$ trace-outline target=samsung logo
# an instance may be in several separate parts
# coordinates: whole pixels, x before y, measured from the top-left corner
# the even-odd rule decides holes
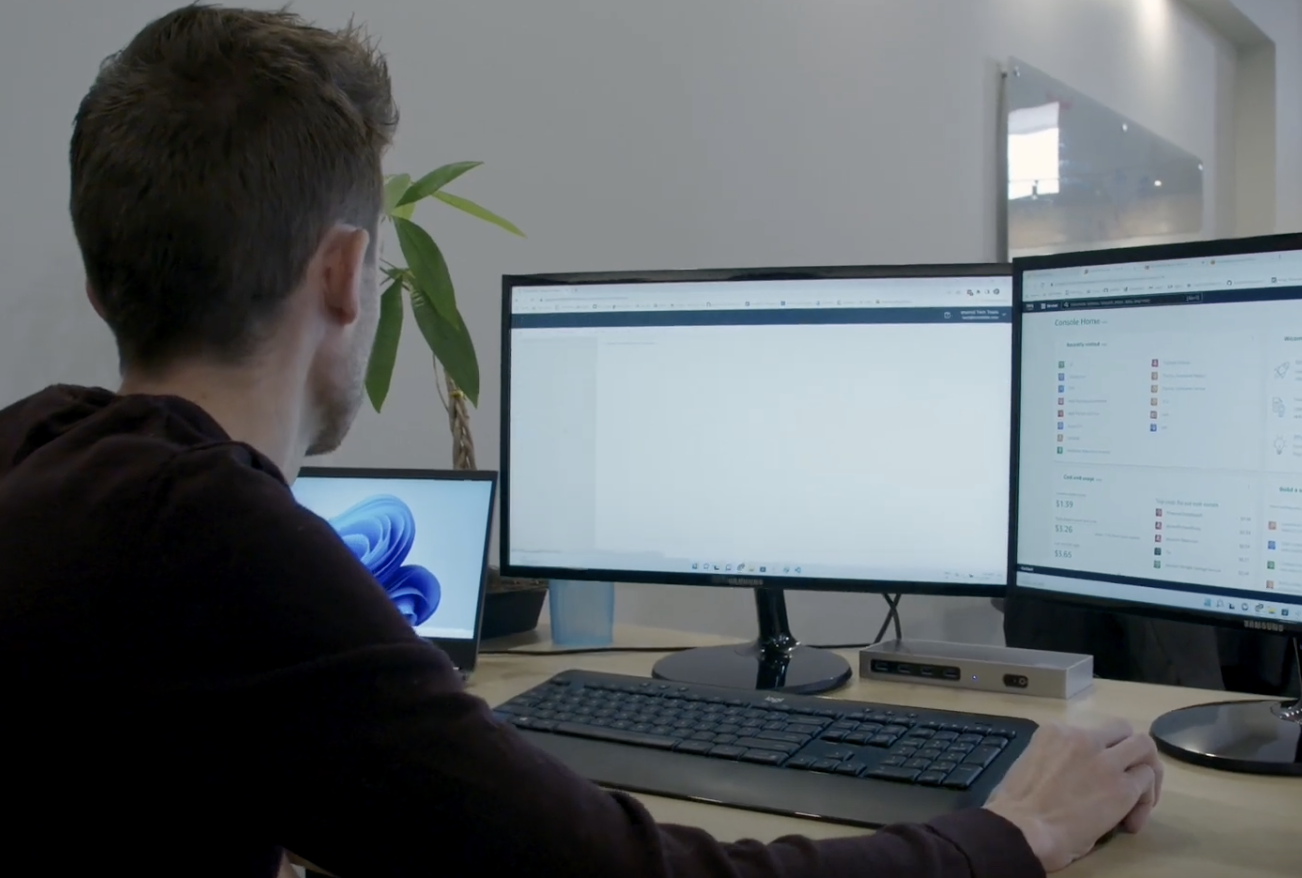
[[[1285,629],[1282,624],[1268,621],[1248,620],[1244,620],[1244,626],[1250,629],[1275,632],[1283,632]]]
[[[745,587],[762,587],[764,584],[764,580],[757,578],[729,577],[713,577],[712,581],[717,584]]]

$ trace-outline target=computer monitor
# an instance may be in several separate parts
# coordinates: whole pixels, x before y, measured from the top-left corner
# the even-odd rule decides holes
[[[660,661],[654,675],[667,680],[803,692],[825,691],[850,679],[850,666],[834,653],[800,646],[789,631],[783,589],[1002,596],[1006,587],[1011,407],[1011,280],[1008,266],[984,265],[548,275],[504,278],[501,552],[505,569],[520,576],[755,588],[760,638],[750,645],[683,652]]]
[[[488,540],[497,480],[495,472],[334,468],[303,468],[291,489],[299,504],[327,521],[382,588],[419,636],[433,642],[445,651],[459,669],[466,673],[475,666],[486,582]]]
[[[1136,613],[1290,635],[1302,633],[1302,234],[1035,257],[1015,261],[1017,377],[1013,540],[1009,541],[1017,591],[1114,612]],[[1152,727],[1164,752],[1201,764],[1244,771],[1302,774],[1302,710],[1277,702],[1238,702],[1189,708],[1163,716]]]

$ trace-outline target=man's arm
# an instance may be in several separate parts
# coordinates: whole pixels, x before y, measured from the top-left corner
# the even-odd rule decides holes
[[[266,836],[341,878],[528,871],[537,876],[649,878],[672,876],[855,878],[994,876],[1041,876],[1042,870],[1019,830],[993,813],[978,811],[944,817],[930,825],[890,829],[872,837],[822,842],[792,837],[772,844],[721,844],[695,828],[658,826],[635,798],[604,792],[529,744],[510,726],[496,721],[487,705],[462,690],[460,677],[442,652],[420,641],[326,523],[298,508],[286,488],[264,474],[215,465],[202,454],[183,456],[159,486],[168,511],[151,538],[171,547],[197,593],[221,595],[197,606],[203,617],[178,623],[196,633],[179,662],[188,688],[181,713],[197,741],[195,775],[216,795],[233,795],[250,804],[250,817]]]

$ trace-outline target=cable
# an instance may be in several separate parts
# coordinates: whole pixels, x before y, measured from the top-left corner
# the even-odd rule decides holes
[[[874,640],[872,645],[880,644],[884,639],[888,628],[892,626],[896,641],[902,640],[902,628],[899,613],[899,604],[902,598],[902,594],[884,594],[883,597],[889,607],[888,612]]]
[[[697,648],[693,646],[642,647],[630,647],[608,646],[602,647],[545,650],[521,649],[483,650],[480,655],[512,655],[545,657],[556,656],[622,653],[669,653],[682,652]],[[870,643],[823,644],[811,645],[809,648],[827,650],[860,649],[879,644],[884,640],[887,630],[893,627],[895,640],[902,640],[902,628],[899,613],[899,604],[902,598],[901,594],[890,595],[886,594],[882,596],[890,608],[874,640]]]

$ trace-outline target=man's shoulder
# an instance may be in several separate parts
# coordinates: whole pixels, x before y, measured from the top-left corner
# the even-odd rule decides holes
[[[28,516],[34,508],[58,508],[63,520],[75,519],[80,512],[99,515],[102,507],[112,507],[119,522],[148,511],[150,506],[190,492],[216,492],[227,496],[280,494],[288,501],[289,491],[276,465],[251,447],[235,441],[199,406],[176,397],[122,396],[94,388],[56,386],[33,395],[0,411],[0,519],[13,514]]]

